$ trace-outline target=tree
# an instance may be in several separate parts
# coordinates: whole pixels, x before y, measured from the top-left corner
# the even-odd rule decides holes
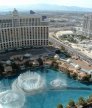
[[[56,50],[55,52],[56,54],[60,54],[62,52],[60,50]]]
[[[31,62],[29,62],[29,67],[32,67],[33,65],[33,63]]]
[[[62,104],[58,104],[57,107],[58,108],[63,108],[63,105]]]
[[[84,98],[82,97],[81,96],[78,100],[78,103],[77,104],[82,106],[86,106],[87,104]]]
[[[53,45],[53,43],[51,42],[49,42],[49,45]]]
[[[71,108],[76,106],[74,100],[71,99],[68,104],[67,107],[67,108]]]
[[[57,62],[53,60],[51,64],[51,68],[52,67],[56,69],[60,68],[59,67]]]
[[[91,75],[88,75],[88,74],[81,79],[84,81],[89,82],[91,77]]]
[[[71,76],[75,79],[77,79],[78,76],[77,73],[75,73]]]
[[[15,63],[12,63],[11,65],[13,70],[19,70],[20,68],[18,67],[20,66]]]
[[[27,61],[23,64],[27,67],[30,67],[29,62],[30,61]]]
[[[61,46],[61,50],[65,51],[65,47],[63,46]]]
[[[0,63],[0,75],[1,77],[4,71],[4,67],[2,63]]]
[[[0,71],[3,72],[4,71],[4,67],[2,63],[0,63]]]
[[[87,103],[92,103],[92,95],[90,95],[87,100]]]
[[[40,58],[39,57],[37,61],[39,62],[39,66],[43,66],[43,60]]]

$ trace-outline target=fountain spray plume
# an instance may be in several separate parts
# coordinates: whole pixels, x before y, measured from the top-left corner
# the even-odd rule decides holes
[[[45,83],[45,79],[39,75],[39,74],[35,72],[27,71],[28,72],[19,75],[18,79],[15,80],[12,85],[12,89],[15,91],[24,93],[29,94],[31,95],[41,91],[43,91],[43,89],[45,89],[46,84]]]

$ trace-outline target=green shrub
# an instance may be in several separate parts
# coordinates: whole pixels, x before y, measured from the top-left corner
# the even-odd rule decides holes
[[[57,107],[58,108],[63,108],[63,105],[62,104],[58,104]]]

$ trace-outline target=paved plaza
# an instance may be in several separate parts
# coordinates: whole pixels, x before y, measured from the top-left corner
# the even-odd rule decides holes
[[[32,54],[32,56],[42,55],[51,53],[55,52],[56,49],[51,47],[39,47],[41,48],[36,48],[22,49],[14,51],[11,51],[0,53],[0,60],[8,60],[11,56],[24,54],[28,53]]]

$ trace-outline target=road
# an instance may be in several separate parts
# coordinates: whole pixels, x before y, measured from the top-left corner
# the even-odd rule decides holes
[[[68,46],[62,42],[51,36],[49,37],[49,41],[53,43],[54,46],[56,47],[56,46],[60,48],[62,46],[66,49],[69,54],[75,55],[79,57],[83,60],[87,61],[88,63],[92,65],[92,59],[80,52],[79,52],[71,47],[69,46]]]

